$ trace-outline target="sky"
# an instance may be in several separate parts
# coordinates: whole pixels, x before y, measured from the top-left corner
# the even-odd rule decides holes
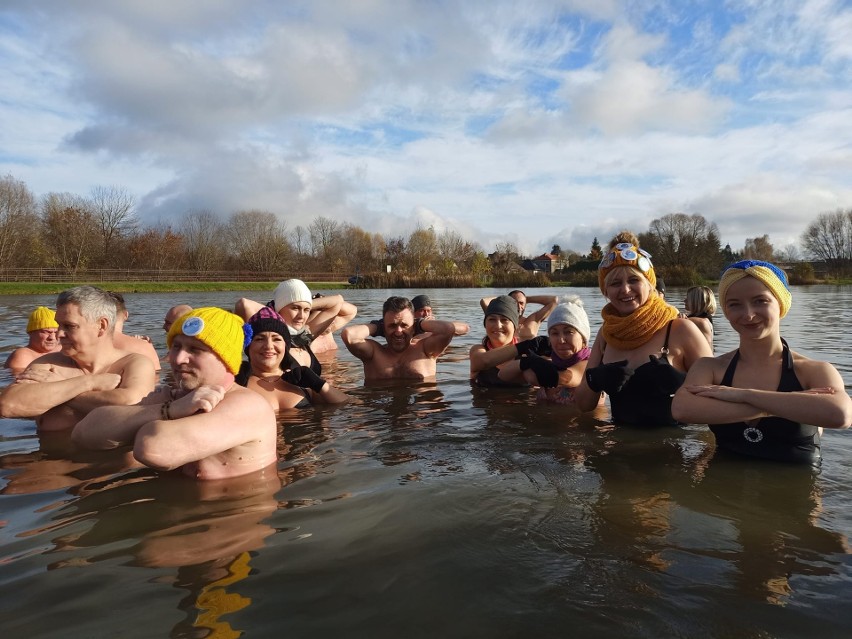
[[[54,191],[86,195],[98,185],[125,187],[136,199],[138,217],[146,224],[178,223],[185,211],[208,209],[225,219],[237,210],[273,211],[291,230],[322,216],[395,238],[419,228],[454,231],[491,253],[498,243],[509,242],[531,257],[555,245],[585,254],[596,236],[603,245],[620,228],[644,233],[652,220],[674,213],[699,214],[718,226],[722,243],[741,250],[747,239],[767,234],[777,250],[797,244],[804,229],[820,214],[852,207],[852,2],[832,0],[466,0],[72,0],[2,0],[0,12],[0,174],[23,180],[38,197]]]

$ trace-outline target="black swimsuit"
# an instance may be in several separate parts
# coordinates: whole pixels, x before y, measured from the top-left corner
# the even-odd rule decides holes
[[[664,343],[660,351],[661,357],[651,356],[651,361],[638,367],[619,392],[610,396],[613,423],[625,425],[650,427],[657,426],[677,426],[678,422],[671,415],[672,396],[683,383],[686,374],[674,368],[668,361],[668,345],[672,322],[667,327]]]
[[[762,418],[755,423],[738,422],[734,423],[710,425],[710,430],[714,433],[718,447],[741,454],[780,461],[813,464],[818,464],[821,458],[819,429],[815,426],[802,424],[781,417],[771,416]],[[782,392],[802,391],[803,387],[795,374],[792,355],[786,342],[782,339],[783,348],[782,361],[782,372],[777,391]],[[720,385],[731,387],[739,356],[737,350],[728,366]]]
[[[316,356],[310,348],[310,346],[308,346],[303,349],[310,355],[310,361],[309,368],[320,377],[322,373],[322,367]],[[282,363],[282,366],[285,370],[290,369],[294,369],[300,367],[301,365],[291,354],[289,349]]]

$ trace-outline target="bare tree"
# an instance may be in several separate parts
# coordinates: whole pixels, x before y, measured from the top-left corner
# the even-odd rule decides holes
[[[338,222],[327,217],[319,216],[310,225],[308,231],[313,255],[324,260],[326,263],[330,263],[334,257],[334,253],[338,243],[339,238],[340,226]]]
[[[362,272],[373,272],[381,269],[381,263],[386,251],[386,245],[381,235],[371,233],[351,224],[343,224],[340,233],[340,243],[346,247],[344,264],[342,268],[351,273]]]
[[[717,272],[721,264],[719,232],[717,226],[698,214],[689,215],[678,213],[664,216],[651,222],[648,232],[639,235],[642,248],[653,254],[653,261],[656,267],[680,267],[707,274]]]
[[[520,257],[517,247],[513,244],[509,242],[501,242],[496,245],[494,253],[490,255],[492,266],[492,270],[499,273],[506,273],[513,269],[518,262]]]
[[[224,242],[222,236],[222,225],[217,216],[211,211],[202,209],[191,211],[185,214],[180,227],[180,232],[184,239],[184,244],[186,251],[186,263],[190,269],[202,272],[213,270],[220,264],[224,251]]]
[[[769,240],[769,236],[765,234],[756,238],[746,238],[745,245],[742,254],[745,259],[749,259],[767,261],[773,260],[774,251],[773,247]]]
[[[409,273],[417,275],[422,274],[427,271],[432,267],[438,256],[437,241],[434,229],[430,227],[429,229],[417,229],[410,234],[406,247],[406,263]]]
[[[0,268],[6,268],[18,265],[17,257],[21,254],[21,250],[34,242],[38,227],[38,218],[35,198],[24,182],[7,175],[0,179]]]
[[[75,278],[79,270],[88,267],[95,254],[98,226],[89,201],[77,195],[68,193],[49,193],[42,201],[42,220],[43,234],[51,262],[66,270]]]
[[[461,235],[454,231],[448,229],[436,237],[436,241],[438,255],[442,268],[440,269],[446,273],[452,273],[459,269],[470,267],[477,252],[477,247],[464,239]]]
[[[814,259],[826,261],[831,267],[836,268],[848,265],[852,262],[852,208],[845,211],[839,210],[832,213],[822,213],[807,228],[802,236],[802,246]]]
[[[133,234],[136,230],[138,225],[134,210],[135,202],[134,198],[126,188],[115,186],[96,186],[92,188],[89,200],[92,212],[100,234],[100,260],[102,264],[120,263],[123,257],[117,254],[116,247],[119,241]]]
[[[231,256],[239,262],[240,267],[254,272],[267,273],[283,270],[291,252],[286,233],[286,226],[271,212],[255,210],[236,212],[231,216],[225,229]]]

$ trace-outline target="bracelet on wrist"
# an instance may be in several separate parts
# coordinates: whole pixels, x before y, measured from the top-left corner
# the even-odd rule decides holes
[[[170,406],[173,400],[168,400],[161,405],[161,412],[160,410],[162,420],[171,420],[172,418],[170,414]]]

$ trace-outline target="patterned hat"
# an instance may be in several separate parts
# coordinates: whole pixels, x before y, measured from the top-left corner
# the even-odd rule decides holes
[[[49,328],[58,328],[58,324],[55,318],[55,311],[44,306],[40,306],[31,312],[29,316],[26,332],[31,332]]]
[[[268,307],[263,307],[248,320],[246,334],[247,332],[246,347],[247,351],[250,342],[255,335],[264,332],[274,332],[282,336],[289,347],[291,343],[291,339],[289,329],[281,316],[274,310]]]
[[[242,354],[246,339],[243,320],[239,316],[219,308],[211,307],[201,307],[188,312],[177,319],[172,325],[167,335],[167,344],[170,349],[175,336],[184,335],[198,339],[215,353],[231,373],[236,374],[239,370],[242,359]]]
[[[305,302],[312,306],[312,296],[310,290],[302,280],[298,279],[289,279],[279,283],[274,292],[273,297],[276,311],[295,302]]]
[[[790,292],[786,275],[783,270],[768,262],[755,260],[743,260],[732,264],[723,272],[719,286],[719,297],[721,306],[724,310],[726,296],[729,288],[732,284],[748,276],[754,277],[763,283],[778,301],[780,308],[780,317],[783,318],[789,310],[792,304],[792,296]]]
[[[657,280],[650,254],[634,245],[626,242],[615,245],[602,259],[599,266],[599,286],[602,293],[606,293],[605,279],[608,273],[620,266],[632,266],[647,278],[653,288],[656,288]]]

